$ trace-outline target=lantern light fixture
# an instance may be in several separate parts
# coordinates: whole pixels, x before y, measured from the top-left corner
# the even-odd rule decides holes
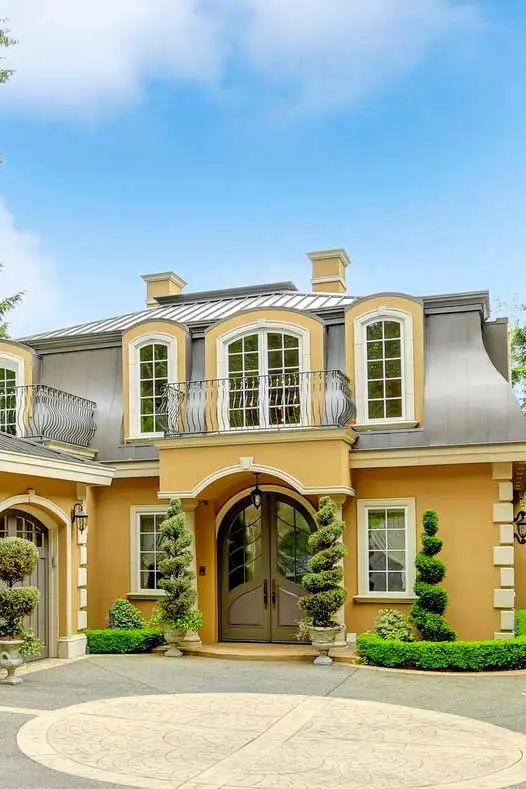
[[[88,515],[84,508],[83,504],[81,502],[77,502],[73,507],[71,513],[71,521],[72,525],[77,523],[77,527],[80,532],[83,533],[87,527]]]

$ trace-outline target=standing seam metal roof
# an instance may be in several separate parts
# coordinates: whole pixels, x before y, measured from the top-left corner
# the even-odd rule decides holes
[[[124,331],[146,320],[169,320],[189,325],[196,324],[211,323],[243,311],[256,308],[283,307],[314,312],[342,309],[348,306],[354,301],[353,297],[342,294],[304,294],[293,291],[279,293],[225,298],[215,300],[191,301],[173,305],[153,308],[109,319],[100,320],[21,338],[21,342],[58,339],[65,337],[72,337],[103,334],[111,332]]]

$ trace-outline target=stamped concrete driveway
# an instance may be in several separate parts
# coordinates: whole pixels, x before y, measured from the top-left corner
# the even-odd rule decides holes
[[[112,786],[134,786],[149,789],[231,789],[238,786],[264,789],[316,789],[329,786],[358,789],[413,789],[417,787],[461,789],[526,788],[526,673],[481,676],[429,675],[335,665],[328,668],[299,663],[250,663],[196,658],[170,659],[159,656],[97,656],[26,675],[24,685],[0,688],[0,788],[5,789],[107,789]]]

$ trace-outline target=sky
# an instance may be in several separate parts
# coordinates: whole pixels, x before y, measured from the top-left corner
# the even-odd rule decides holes
[[[13,337],[142,309],[146,292],[140,274],[172,270],[189,282],[187,291],[291,280],[301,289],[310,290],[308,251],[344,247],[353,261],[346,277],[351,295],[395,290],[417,295],[489,288],[493,302],[526,301],[526,9],[524,0],[165,0],[91,0],[90,4],[59,0],[0,0],[0,17],[6,17],[18,44],[3,53],[16,74],[0,91],[0,253],[0,295],[25,290],[24,302],[11,316]]]

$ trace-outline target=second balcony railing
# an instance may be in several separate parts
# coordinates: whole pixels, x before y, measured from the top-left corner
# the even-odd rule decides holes
[[[0,431],[16,436],[41,440],[50,440],[82,447],[88,447],[96,432],[95,413],[96,406],[94,402],[45,385],[27,385],[29,386],[0,387]]]
[[[163,428],[167,437],[212,433],[327,427],[344,427],[350,424],[357,413],[351,395],[348,379],[338,370],[301,373],[296,372],[262,375],[236,375],[229,378],[171,384],[166,387],[163,403]]]

